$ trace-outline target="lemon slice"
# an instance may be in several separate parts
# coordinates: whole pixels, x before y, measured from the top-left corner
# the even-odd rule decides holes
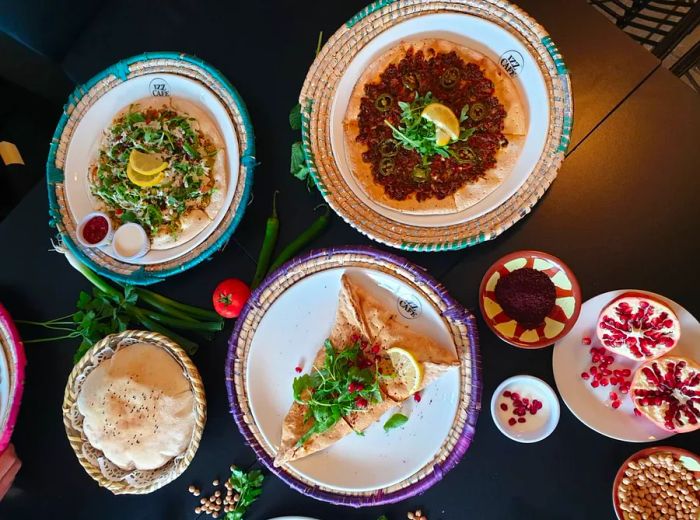
[[[421,114],[422,117],[432,122],[436,127],[436,144],[439,146],[445,146],[452,140],[458,140],[460,129],[459,120],[450,108],[440,103],[431,103],[424,108]]]
[[[163,171],[168,165],[168,163],[162,160],[159,156],[151,154],[144,153],[137,150],[132,150],[129,157],[129,165],[136,173],[147,176],[151,176],[156,175]]]
[[[423,379],[423,367],[408,350],[398,347],[391,347],[387,352],[398,376],[407,387],[411,394],[418,391]]]
[[[151,187],[156,185],[163,181],[165,174],[162,172],[156,175],[146,175],[136,172],[129,163],[127,167],[127,176],[132,182],[138,186],[143,187]]]

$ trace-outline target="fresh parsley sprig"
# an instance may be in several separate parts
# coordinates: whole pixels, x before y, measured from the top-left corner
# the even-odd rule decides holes
[[[329,339],[325,343],[325,357],[323,367],[314,367],[312,373],[303,375],[294,379],[293,390],[295,402],[308,406],[304,421],[314,420],[314,424],[299,440],[297,445],[303,445],[312,435],[325,432],[336,424],[343,417],[355,412],[365,410],[368,406],[383,401],[379,385],[379,371],[376,364],[368,364],[362,353],[359,341],[341,350],[336,350]]]
[[[401,111],[401,122],[398,127],[385,120],[385,124],[392,130],[393,136],[404,149],[413,150],[419,153],[425,165],[429,164],[432,157],[438,155],[447,158],[452,158],[460,162],[463,161],[452,148],[454,144],[467,141],[476,130],[465,126],[460,126],[460,134],[458,139],[445,146],[438,146],[436,142],[436,128],[434,123],[421,116],[423,109],[428,105],[437,101],[429,91],[423,97],[416,92],[414,100],[409,103],[401,101],[397,103]],[[462,109],[459,118],[460,123],[464,123],[468,118],[469,107],[465,105]]]
[[[231,473],[230,482],[239,497],[234,510],[227,513],[224,520],[241,520],[249,507],[262,494],[262,487],[264,476],[260,470],[252,470],[247,472],[238,468],[234,468]]]

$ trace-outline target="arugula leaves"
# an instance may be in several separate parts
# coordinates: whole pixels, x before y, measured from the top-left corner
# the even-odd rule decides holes
[[[233,468],[230,479],[229,479],[234,489],[240,496],[234,511],[230,511],[225,515],[225,520],[241,520],[249,507],[261,494],[264,477],[260,470],[252,470],[248,472],[237,468]]]
[[[406,415],[399,413],[395,413],[386,421],[383,427],[386,433],[391,430],[402,426],[408,421],[408,417]]]
[[[314,186],[314,181],[306,162],[303,149],[303,145],[301,141],[296,141],[291,145],[290,169],[290,173],[299,180],[306,181],[308,190]],[[291,109],[289,116],[289,123],[292,130],[301,130],[302,122],[301,109],[301,105],[297,104]]]
[[[370,405],[383,401],[379,385],[379,371],[376,365],[369,364],[362,354],[359,341],[341,350],[336,350],[330,340],[326,340],[324,365],[320,368],[314,366],[313,373],[303,375],[294,379],[293,390],[295,401],[308,407],[304,418],[305,422],[313,419],[313,425],[299,440],[297,445],[303,445],[312,435],[322,433],[328,430],[344,417],[354,412],[362,411]]]
[[[461,127],[459,139],[446,146],[437,146],[436,141],[436,129],[435,124],[421,116],[423,109],[428,105],[437,101],[429,91],[421,97],[416,91],[414,100],[409,103],[401,101],[397,103],[401,111],[401,123],[397,128],[385,119],[385,123],[392,131],[393,136],[404,149],[417,151],[421,155],[424,165],[428,165],[431,158],[435,155],[454,159],[459,162],[463,162],[457,153],[450,147],[454,144],[467,141],[477,129]],[[469,106],[465,105],[462,109],[459,118],[461,124],[468,119]]]
[[[301,112],[301,104],[297,103],[290,112],[289,117],[289,123],[292,130],[301,130],[302,123]]]

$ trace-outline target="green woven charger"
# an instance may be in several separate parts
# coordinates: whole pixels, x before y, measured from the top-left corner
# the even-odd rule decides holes
[[[329,205],[345,220],[360,232],[381,243],[404,250],[435,251],[461,249],[496,237],[526,215],[543,195],[556,176],[568,146],[573,117],[570,79],[562,58],[545,29],[518,7],[504,0],[380,0],[370,5],[352,18],[329,39],[310,68],[299,97],[302,108],[302,135],[304,152],[312,177]],[[417,223],[401,215],[394,217],[369,206],[349,183],[350,172],[341,170],[339,163],[341,151],[333,146],[333,134],[340,107],[334,105],[339,86],[348,70],[353,68],[353,60],[370,44],[378,46],[377,40],[386,48],[391,40],[385,33],[398,25],[417,18],[436,14],[467,15],[481,19],[506,30],[527,53],[544,80],[543,92],[548,102],[549,118],[543,124],[543,150],[531,160],[534,166],[522,183],[500,202],[493,204],[486,211],[453,218],[453,222]],[[537,111],[539,107],[533,106],[529,111]]]
[[[152,52],[128,58],[109,67],[75,90],[70,96],[51,142],[47,166],[47,177],[50,223],[57,230],[58,240],[82,262],[98,273],[118,282],[142,285],[152,284],[196,265],[225,246],[241,219],[249,200],[255,161],[254,135],[246,107],[236,90],[220,72],[202,60],[185,54],[172,52]],[[154,74],[176,75],[198,84],[209,91],[223,107],[233,126],[238,148],[239,162],[237,170],[229,173],[237,178],[230,205],[222,207],[223,217],[200,244],[175,257],[155,263],[141,264],[123,262],[96,248],[83,247],[76,237],[77,222],[70,209],[64,184],[64,171],[69,148],[77,126],[95,103],[117,86],[134,79]]]

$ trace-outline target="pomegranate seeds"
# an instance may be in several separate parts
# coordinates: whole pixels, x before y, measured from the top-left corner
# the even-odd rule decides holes
[[[588,380],[590,377],[589,373],[584,371],[581,375],[581,378],[585,380]]]
[[[585,371],[581,373],[581,377],[584,381],[588,381],[592,388],[607,387],[611,386],[614,390],[610,393],[610,403],[615,410],[621,406],[621,400],[620,395],[625,396],[629,391],[631,382],[628,378],[631,374],[631,370],[626,368],[614,368],[615,356],[607,353],[604,347],[591,347],[589,351],[592,365]]]
[[[643,416],[642,415],[642,414],[636,407],[634,410],[634,414],[639,417]]]
[[[620,407],[621,403],[619,400],[615,400],[612,402],[612,406],[614,409],[618,409]]]
[[[296,366],[295,368],[295,372],[297,373],[301,373],[302,371],[302,367],[300,366]]]
[[[592,341],[590,337],[583,337],[582,339],[582,343],[585,345],[590,345]]]
[[[507,398],[510,398],[512,406],[511,415],[508,421],[509,426],[513,426],[518,423],[526,423],[526,414],[536,415],[539,410],[542,409],[543,405],[541,401],[537,399],[523,398],[516,392],[504,391],[502,395]],[[499,406],[502,411],[507,412],[509,408],[508,404],[502,401]]]
[[[418,392],[413,394],[413,398],[415,402],[420,403],[422,398],[420,392]]]

